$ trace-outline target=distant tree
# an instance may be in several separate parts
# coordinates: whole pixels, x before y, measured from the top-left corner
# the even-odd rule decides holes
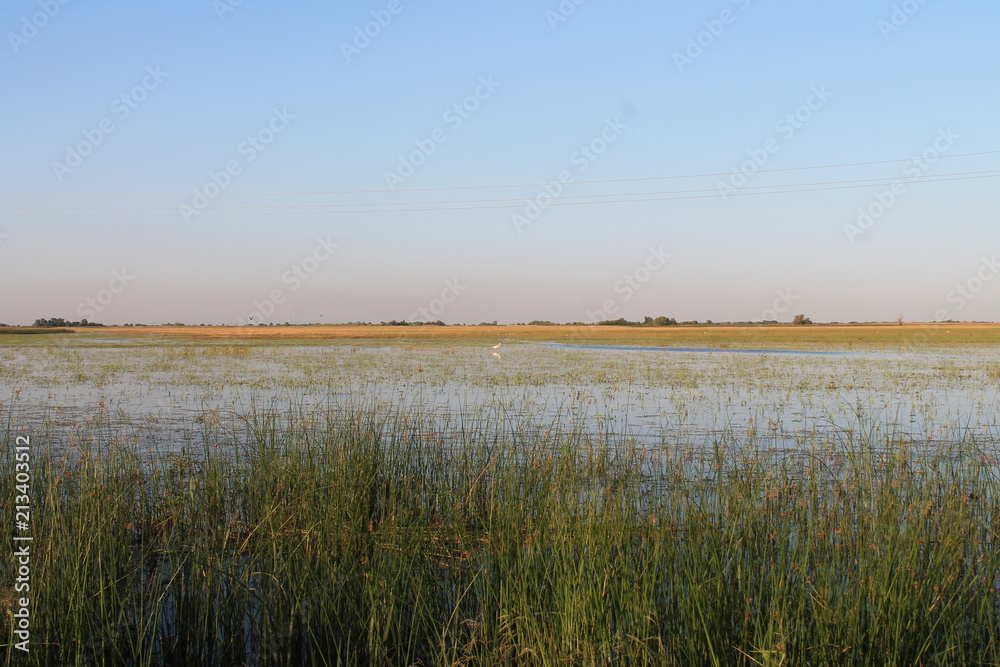
[[[898,314],[896,320],[897,325],[900,326],[903,324],[903,320],[904,316],[903,314]]]
[[[809,325],[814,323],[807,317],[803,314],[798,314],[794,316],[792,323],[794,325]]]
[[[79,326],[79,323],[75,322],[69,322],[62,318],[39,318],[31,325],[34,327],[58,327]]]

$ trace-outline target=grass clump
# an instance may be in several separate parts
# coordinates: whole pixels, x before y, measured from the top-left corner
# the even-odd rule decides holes
[[[231,435],[194,453],[143,454],[120,432],[96,430],[71,456],[41,456],[34,461],[31,664],[250,665],[737,664],[967,664],[999,661],[996,461],[991,451],[965,443],[930,450],[853,431],[825,448],[793,452],[761,451],[752,440],[721,439],[707,447],[645,447],[621,437],[525,428],[498,417],[444,424],[416,415],[370,409],[335,409],[310,413],[294,408],[251,410],[220,431]],[[0,558],[2,581],[12,581],[12,559]],[[0,490],[5,507],[14,505],[9,484]],[[14,463],[5,456],[0,472],[10,479]],[[15,656],[8,633],[5,657]]]

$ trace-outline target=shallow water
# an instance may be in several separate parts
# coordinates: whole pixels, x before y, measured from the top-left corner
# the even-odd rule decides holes
[[[969,439],[997,441],[1000,400],[1000,358],[993,348],[961,350],[935,349],[918,353],[762,350],[549,344],[506,342],[498,357],[490,346],[426,344],[380,346],[343,344],[211,343],[156,339],[118,341],[86,339],[58,345],[42,344],[0,348],[0,406],[15,407],[19,422],[45,428],[54,445],[66,446],[99,423],[113,423],[142,443],[170,448],[195,445],[206,440],[206,423],[230,423],[254,407],[324,411],[349,403],[418,412],[444,425],[483,415],[501,416],[520,429],[574,430],[637,438],[649,443],[708,444],[725,434],[754,441],[762,448],[780,449],[834,443],[848,430],[864,426],[876,433],[893,433],[916,442]]]

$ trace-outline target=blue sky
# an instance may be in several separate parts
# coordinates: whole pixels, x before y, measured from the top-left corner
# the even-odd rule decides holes
[[[9,0],[0,5],[0,131],[4,148],[0,162],[0,322],[26,324],[40,317],[147,323],[334,322],[414,319],[429,314],[448,322],[574,321],[662,314],[684,320],[787,320],[800,311],[817,320],[998,320],[995,254],[1000,251],[996,188],[1000,146],[1000,51],[994,43],[1000,8],[995,2],[630,2],[289,2],[188,0],[156,3]]]

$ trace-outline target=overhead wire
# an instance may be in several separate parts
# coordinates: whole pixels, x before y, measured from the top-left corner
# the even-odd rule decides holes
[[[288,210],[292,206],[284,207],[280,210],[259,210],[270,206],[233,207],[241,210],[191,209],[193,214],[208,216],[269,215],[301,215],[421,212],[434,212],[520,208],[532,205],[532,201],[521,199],[520,203],[482,206],[441,206],[413,208],[402,208],[327,210]],[[168,208],[146,208],[102,209],[84,210],[68,207],[64,209],[23,209],[9,210],[0,208],[0,215],[114,216],[177,216],[182,213],[177,206]],[[714,198],[721,197],[717,191],[710,194],[690,194],[677,196],[610,199],[599,201],[560,201],[554,196],[551,202],[539,206],[546,208],[553,206],[574,206],[634,203]],[[747,192],[738,191],[726,193],[726,197],[739,197],[824,191],[886,186],[901,180],[895,179],[890,181],[882,180],[860,184],[838,185],[819,187],[795,187],[791,189]],[[945,175],[920,179],[919,183],[927,183],[995,178],[1000,175],[1000,171],[991,171],[984,173],[975,172],[965,176]],[[463,200],[454,203],[484,203],[492,200]],[[322,204],[294,206],[321,209]],[[608,194],[601,197],[621,197],[625,194]],[[388,205],[403,206],[411,204],[398,203]],[[354,206],[364,206],[379,205],[368,203]],[[784,185],[767,187],[791,187]],[[156,212],[166,210],[173,212]]]
[[[530,183],[454,186],[419,188],[376,189],[269,192],[225,192],[226,197],[258,196],[301,196],[363,194],[394,194],[402,192],[431,192],[436,191],[543,187],[551,183],[541,182]],[[755,169],[754,174],[787,172],[912,162],[927,159],[920,156],[882,160],[764,169]],[[88,193],[0,192],[0,196],[65,197],[190,197],[192,193]],[[694,174],[682,174],[582,181],[573,181],[572,185],[596,185],[600,184],[732,176],[734,171]],[[1000,150],[991,150],[956,154],[935,156],[935,160],[954,159],[958,158],[1000,154]]]

